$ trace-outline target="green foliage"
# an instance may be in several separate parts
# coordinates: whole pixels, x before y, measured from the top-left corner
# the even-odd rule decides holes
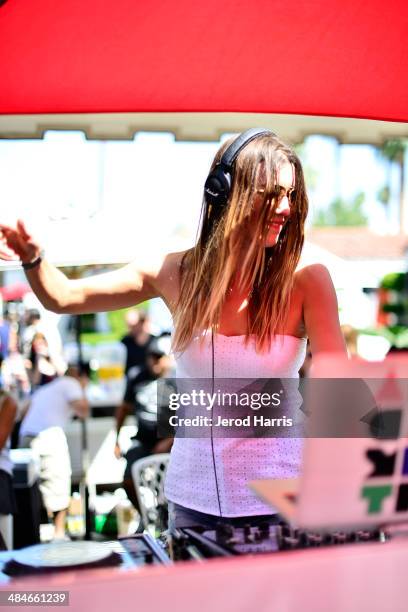
[[[382,307],[382,311],[386,313],[392,313],[401,316],[405,314],[406,310],[406,305],[402,302],[397,302],[399,303],[385,304]]]
[[[294,146],[295,151],[301,160],[306,184],[308,190],[313,191],[316,187],[318,180],[318,172],[315,167],[311,166],[306,154],[306,148],[304,143],[299,143]]]
[[[388,164],[388,177],[387,181],[388,185],[388,193],[390,191],[392,166],[395,164],[399,167],[399,222],[400,230],[403,231],[403,220],[405,216],[406,203],[405,199],[405,154],[408,148],[408,139],[404,138],[399,139],[392,139],[387,141],[378,150],[381,158],[387,160]],[[382,194],[380,190],[378,198],[385,206],[389,204],[389,193],[387,198],[387,192],[384,190]]]
[[[95,346],[102,343],[106,343],[115,342],[121,339],[124,334],[120,335],[110,332],[86,332],[81,334],[80,338],[82,344],[88,344],[92,346]]]
[[[392,162],[395,161],[399,163],[402,163],[404,156],[405,151],[408,145],[408,141],[405,139],[393,139],[385,142],[383,146],[380,149],[382,155],[388,160]]]
[[[390,188],[388,185],[384,185],[381,189],[378,190],[377,195],[377,199],[382,205],[386,206],[389,204],[390,198]]]
[[[405,288],[405,283],[406,273],[389,273],[383,278],[380,284],[380,288],[397,291],[401,291]]]
[[[408,348],[408,330],[406,326],[396,325],[393,326],[377,328],[367,328],[358,331],[365,335],[378,336],[386,338],[390,343],[393,346],[397,348]]]
[[[105,342],[119,341],[127,332],[127,327],[125,319],[127,311],[142,309],[143,310],[147,310],[147,301],[135,307],[132,307],[108,312],[107,314],[110,331],[108,332],[99,332],[95,331],[95,314],[81,315],[82,332],[81,335],[81,342],[87,343],[91,345],[95,345]]]
[[[407,321],[408,311],[407,273],[388,273],[382,280],[380,284],[380,288],[394,292],[390,299],[391,301],[382,305],[382,311],[386,313],[393,313],[396,317],[396,324],[385,327],[380,330],[381,334],[389,340],[392,345],[397,348],[408,348],[408,329],[406,325]]]
[[[362,226],[367,226],[368,219],[362,208],[365,197],[365,193],[359,192],[350,203],[342,198],[336,198],[329,206],[326,210],[320,210],[316,215],[314,221],[314,227],[340,226],[347,226],[351,227]]]
[[[110,327],[113,334],[119,339],[123,337],[127,332],[127,328],[125,319],[126,313],[132,310],[147,310],[147,301],[138,305],[137,308],[133,307],[112,311],[107,313]]]

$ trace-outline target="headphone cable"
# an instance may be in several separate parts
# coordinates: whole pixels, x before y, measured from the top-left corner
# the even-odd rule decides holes
[[[211,409],[211,446],[213,463],[215,483],[220,517],[222,517],[221,503],[220,498],[216,465],[214,448],[213,427],[213,403]],[[211,335],[212,357],[212,398],[214,398],[215,376],[215,361],[214,338],[214,334],[213,327],[211,327]]]

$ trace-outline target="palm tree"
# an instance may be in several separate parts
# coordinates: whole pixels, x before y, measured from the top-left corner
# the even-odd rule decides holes
[[[381,154],[390,164],[395,163],[399,166],[399,229],[400,233],[404,233],[405,207],[405,195],[404,191],[405,183],[405,168],[404,163],[405,157],[405,153],[408,147],[408,139],[393,139],[385,142],[379,150]],[[383,189],[382,197],[378,197],[382,203],[388,203],[390,191],[390,185],[388,184]],[[390,172],[388,172],[388,182],[390,182]]]
[[[348,201],[340,197],[335,198],[325,210],[320,210],[315,214],[313,222],[313,227],[328,227],[332,226],[349,227],[366,227],[368,224],[368,219],[363,209],[363,205],[365,198],[365,194],[361,192],[355,195],[353,199]]]

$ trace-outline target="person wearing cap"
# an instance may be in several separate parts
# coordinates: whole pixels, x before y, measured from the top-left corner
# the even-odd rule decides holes
[[[157,381],[170,375],[172,370],[172,359],[170,355],[171,341],[169,336],[162,336],[151,341],[147,350],[146,359],[146,366],[135,376],[128,379],[127,385],[123,401],[117,408],[115,416],[116,420],[116,435],[115,454],[117,458],[122,456],[119,440],[119,434],[128,414],[133,412],[137,425],[137,433],[132,438],[132,445],[125,455],[126,463],[123,485],[132,504],[138,509],[138,503],[131,473],[131,467],[135,461],[152,454],[169,452],[173,442],[172,432],[166,432],[165,437],[160,437],[164,432],[157,427],[158,417],[162,423],[168,423],[169,409],[167,396],[175,390],[170,381],[162,380],[158,388]]]

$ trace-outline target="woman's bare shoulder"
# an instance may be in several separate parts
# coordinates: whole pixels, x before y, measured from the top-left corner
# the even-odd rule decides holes
[[[156,286],[161,295],[165,298],[167,302],[176,300],[178,298],[180,282],[180,272],[183,259],[189,251],[185,249],[184,251],[172,252],[165,254],[162,260],[160,268],[157,273],[155,281]]]
[[[166,277],[170,274],[179,274],[183,259],[189,251],[185,250],[186,251],[171,252],[165,254],[162,260],[162,265],[159,272],[158,276],[162,276]]]
[[[158,286],[170,276],[172,276],[177,273],[181,265],[184,256],[188,251],[171,252],[154,250],[143,253],[139,253],[138,256],[127,266],[140,272],[151,281],[154,285]]]
[[[309,291],[327,289],[333,286],[332,280],[329,271],[325,265],[317,263],[307,265],[296,270],[295,275],[295,283],[298,289],[307,294]]]

